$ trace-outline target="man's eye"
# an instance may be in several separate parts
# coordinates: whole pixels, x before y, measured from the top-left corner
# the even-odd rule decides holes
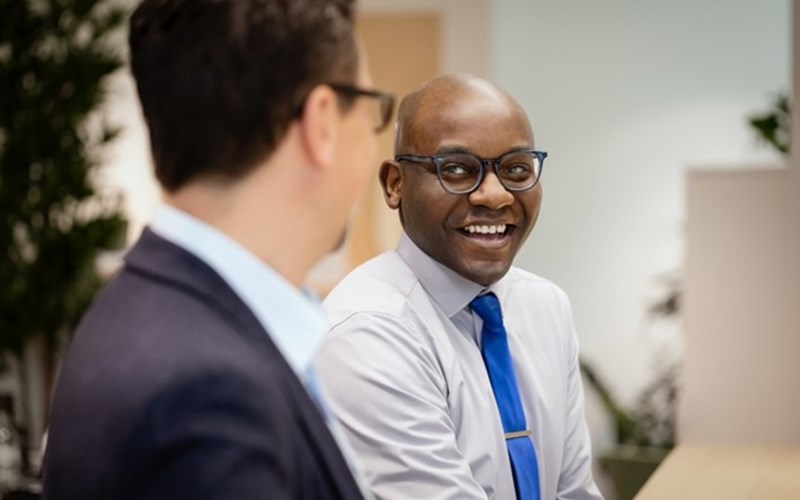
[[[472,173],[472,169],[465,165],[457,163],[447,163],[441,167],[442,173],[448,175],[468,175]]]
[[[502,171],[507,175],[527,175],[533,172],[532,166],[524,163],[516,163],[502,166]]]

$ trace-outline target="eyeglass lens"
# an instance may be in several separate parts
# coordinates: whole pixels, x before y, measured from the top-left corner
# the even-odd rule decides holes
[[[438,157],[437,168],[441,181],[446,188],[452,192],[461,193],[473,190],[482,180],[481,171],[483,167],[481,160],[471,154],[455,154]],[[507,154],[495,161],[497,175],[505,188],[514,191],[529,189],[536,183],[541,171],[541,161],[534,153],[520,151]]]

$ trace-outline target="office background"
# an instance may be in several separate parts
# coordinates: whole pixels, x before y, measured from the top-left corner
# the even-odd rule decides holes
[[[378,85],[403,94],[425,79],[442,72],[469,72],[495,81],[517,98],[529,114],[535,130],[537,147],[550,152],[543,179],[544,203],[537,226],[516,263],[559,284],[571,297],[583,356],[608,383],[623,405],[633,405],[642,389],[663,367],[683,360],[687,329],[683,316],[659,319],[647,313],[650,305],[668,293],[671,278],[685,288],[689,227],[704,235],[719,219],[704,219],[692,227],[689,219],[690,172],[704,171],[711,176],[755,171],[770,172],[785,168],[786,159],[757,141],[746,119],[767,109],[777,92],[791,92],[791,21],[789,0],[676,0],[671,2],[620,0],[362,0],[362,28]],[[129,242],[134,240],[158,203],[158,190],[151,173],[146,134],[128,71],[122,71],[112,80],[106,114],[125,129],[107,153],[101,184],[123,192],[130,221]],[[392,247],[399,231],[395,214],[385,209],[376,182],[365,196],[347,249],[322,264],[311,279],[323,293],[349,268],[373,254]],[[596,450],[613,445],[613,426],[595,394],[588,390],[588,417]],[[740,188],[739,206],[776,198],[768,189],[756,197],[747,185]],[[702,394],[690,393],[689,419],[702,420]],[[118,255],[104,259],[102,265],[110,273],[120,260]],[[717,337],[718,356],[725,356],[725,337]],[[697,195],[709,204],[724,192]],[[798,414],[796,401],[788,406],[787,419]],[[385,155],[392,140],[388,132],[382,139]],[[704,361],[694,361],[692,372],[706,380],[695,368]],[[786,326],[779,310],[777,329]],[[694,427],[697,436],[703,436],[704,426]],[[789,300],[798,289],[787,286]],[[13,381],[4,380],[0,387],[13,387]],[[44,425],[40,414],[34,428]],[[722,240],[709,238],[710,247]],[[789,439],[777,432],[775,440]]]

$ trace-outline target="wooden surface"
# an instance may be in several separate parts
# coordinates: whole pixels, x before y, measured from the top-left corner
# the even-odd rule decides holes
[[[635,498],[641,500],[800,500],[800,447],[758,447],[681,445],[671,453]]]

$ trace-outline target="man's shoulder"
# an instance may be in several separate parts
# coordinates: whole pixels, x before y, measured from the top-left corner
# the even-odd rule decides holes
[[[254,381],[263,378],[264,368],[276,370],[271,379],[279,379],[278,374],[288,373],[268,337],[251,316],[244,305],[230,304],[237,300],[233,292],[225,292],[225,303],[215,301],[207,290],[186,286],[184,282],[167,280],[162,276],[144,272],[127,264],[119,273],[98,295],[94,303],[84,316],[70,344],[62,369],[62,378],[85,377],[96,382],[97,390],[109,390],[107,397],[113,398],[115,393],[150,397],[149,391],[161,391],[165,381],[182,381],[213,375],[250,377]]]
[[[527,300],[534,299],[538,301],[544,301],[551,300],[560,303],[568,302],[568,298],[565,292],[556,284],[548,279],[529,271],[513,266],[506,275],[503,280],[508,294],[515,297],[525,297]]]
[[[384,314],[395,316],[400,314],[408,297],[418,284],[418,279],[396,252],[389,251],[374,258],[359,266],[345,276],[328,295],[323,302],[323,306],[330,319],[334,324],[357,312]]]

